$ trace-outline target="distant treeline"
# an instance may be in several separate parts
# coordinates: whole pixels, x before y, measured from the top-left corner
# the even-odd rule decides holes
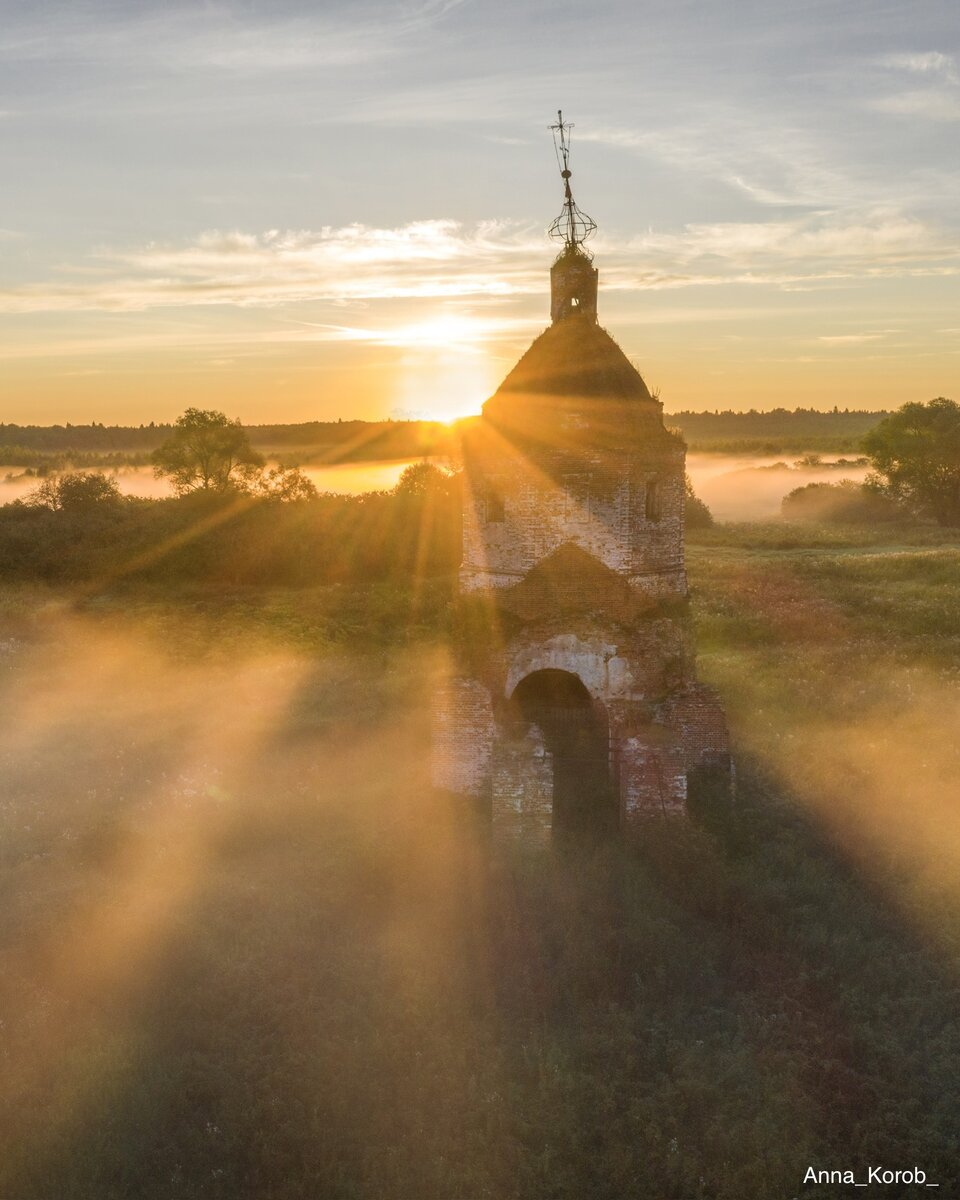
[[[76,452],[142,451],[149,452],[170,436],[173,428],[171,424],[155,424],[132,426],[108,426],[95,422],[87,425],[21,425],[10,423],[0,423],[0,451],[4,456],[14,452],[34,451],[57,452],[67,451]]]
[[[889,414],[885,411],[841,410],[835,407],[831,410],[777,408],[769,411],[748,410],[744,412],[725,410],[699,412],[685,411],[665,415],[667,424],[679,427],[688,439],[779,437],[839,436],[862,436]]]
[[[666,414],[667,424],[680,430],[693,450],[741,453],[802,453],[806,451],[856,452],[861,438],[887,414],[883,411],[787,409],[779,408],[768,412],[750,411],[683,412]],[[298,463],[355,462],[449,455],[455,452],[456,436],[450,426],[430,421],[391,421],[373,422],[355,420],[247,426],[251,442],[259,451]],[[152,423],[138,426],[73,425],[31,426],[0,424],[0,465],[43,465],[55,470],[67,465],[92,467],[143,464],[147,455],[171,435],[173,425]]]
[[[765,455],[844,454],[858,456],[861,452],[862,436],[807,435],[803,436],[769,436],[765,437],[705,438],[685,437],[688,449],[694,452],[752,456]]]
[[[745,411],[685,412],[665,414],[666,423],[681,430],[690,448],[702,451],[723,451],[731,453],[802,453],[808,451],[852,452],[858,450],[863,436],[889,414],[885,411],[794,409],[777,408],[769,411]]]
[[[370,461],[444,454],[449,451],[452,439],[450,427],[439,422],[421,421],[346,421],[246,426],[251,441],[257,449],[282,455],[287,451],[295,452],[298,461]],[[95,423],[88,425],[21,426],[14,424],[0,424],[0,465],[22,465],[42,455],[69,455],[73,465],[81,465],[81,455],[97,455],[100,461],[83,465],[120,465],[103,461],[106,455],[128,461],[139,454],[141,460],[171,436],[174,427],[169,423],[134,426],[107,426]]]
[[[124,467],[148,466],[151,460],[149,452],[126,450],[103,451],[51,450],[38,450],[22,445],[0,445],[0,466],[25,468],[27,473],[42,476],[72,469],[86,470],[117,469]]]

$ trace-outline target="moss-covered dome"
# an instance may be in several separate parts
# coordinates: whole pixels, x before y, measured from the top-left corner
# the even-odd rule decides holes
[[[539,395],[596,397],[608,400],[633,400],[655,404],[642,377],[610,335],[596,323],[585,317],[570,317],[550,325],[529,347],[484,407],[485,412],[501,398],[513,395]]]

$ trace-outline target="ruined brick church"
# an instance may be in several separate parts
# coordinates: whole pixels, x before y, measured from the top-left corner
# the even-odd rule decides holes
[[[437,699],[432,769],[436,785],[487,807],[496,839],[533,838],[607,828],[637,835],[651,816],[684,812],[700,793],[730,790],[731,768],[724,717],[716,696],[697,681],[686,605],[687,587],[684,563],[685,444],[664,425],[661,403],[597,319],[598,272],[584,244],[596,226],[575,204],[570,188],[569,126],[559,117],[556,133],[565,189],[564,209],[549,231],[563,246],[551,270],[551,321],[483,407],[482,416],[463,436],[463,548],[459,579],[465,610],[475,607],[479,633],[464,639],[454,673]]]

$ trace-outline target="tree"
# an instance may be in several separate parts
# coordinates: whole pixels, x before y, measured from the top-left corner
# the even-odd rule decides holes
[[[197,491],[221,493],[236,489],[248,490],[251,468],[263,467],[263,458],[252,448],[247,434],[238,420],[231,421],[221,412],[188,408],[176,422],[172,436],[153,452],[151,457],[157,477],[169,477],[178,496]]]
[[[943,526],[960,526],[960,404],[939,396],[928,403],[910,402],[885,419],[864,437],[863,446],[875,470],[867,483],[880,493],[905,504],[917,512],[931,515]]]
[[[318,495],[317,489],[313,482],[297,468],[279,466],[266,469],[252,469],[247,475],[245,480],[247,489],[253,495],[262,498],[284,502],[290,502],[316,499]]]
[[[117,505],[122,499],[117,482],[101,472],[69,472],[58,477],[44,480],[35,491],[28,495],[25,502],[30,506],[47,508],[57,511],[72,512],[89,511],[95,508],[101,509]]]
[[[685,524],[687,528],[708,528],[713,526],[714,520],[711,512],[706,503],[695,494],[690,476],[685,475]]]
[[[415,497],[449,497],[456,486],[457,480],[451,472],[443,470],[427,460],[408,465],[403,471],[393,492],[398,496]]]

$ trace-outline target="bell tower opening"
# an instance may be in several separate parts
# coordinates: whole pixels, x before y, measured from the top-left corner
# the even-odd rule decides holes
[[[592,697],[580,679],[572,673],[556,669],[543,669],[526,676],[516,687],[510,701],[512,722],[518,727],[538,726],[553,763],[552,828],[557,837],[588,834],[602,835],[615,831],[618,824],[618,811],[610,772],[609,727],[605,711]]]
[[[551,237],[562,244],[562,248],[551,269],[551,320],[555,322],[574,316],[582,316],[596,323],[597,311],[598,270],[592,266],[592,257],[583,245],[595,232],[597,227],[593,219],[581,210],[574,200],[571,187],[570,150],[573,125],[563,120],[562,112],[558,111],[558,122],[552,126],[558,163],[564,186],[564,207],[548,231]]]
[[[556,322],[572,316],[581,316],[596,322],[597,314],[598,272],[588,255],[578,246],[568,246],[561,253],[551,268],[551,321]]]

